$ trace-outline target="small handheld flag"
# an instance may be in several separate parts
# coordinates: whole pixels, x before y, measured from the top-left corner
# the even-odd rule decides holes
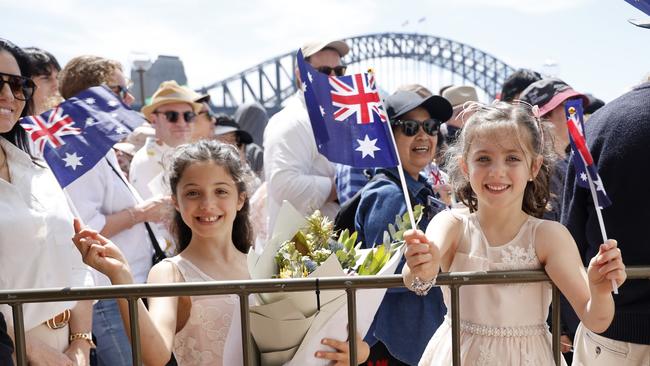
[[[565,107],[565,111],[571,146],[573,163],[576,169],[576,181],[579,186],[590,189],[592,196],[603,239],[603,244],[608,239],[601,211],[604,207],[611,205],[611,202],[605,191],[604,186],[597,171],[596,165],[586,143],[584,132],[582,100],[578,99],[573,99],[566,102]],[[618,295],[618,286],[613,278],[611,282],[613,292]]]
[[[393,167],[398,165],[395,149],[389,134],[388,118],[376,88],[374,75],[366,73],[342,76],[328,76],[319,72],[305,61],[300,50],[297,59],[306,104],[318,150],[330,161],[356,167]]]
[[[55,108],[45,112],[40,115],[21,118],[19,122],[44,158],[63,189],[64,188],[96,165],[116,143],[133,131],[136,127],[143,123],[144,119],[136,112],[130,109],[121,99],[105,86],[96,86],[83,91],[73,97],[68,99]]]

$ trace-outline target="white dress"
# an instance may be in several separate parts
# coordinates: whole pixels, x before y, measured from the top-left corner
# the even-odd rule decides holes
[[[460,338],[461,365],[466,366],[497,366],[518,365],[525,366],[554,365],[552,350],[551,335],[546,322],[552,295],[552,287],[548,282],[530,283],[461,286],[460,291],[460,311],[461,327]],[[534,242],[536,228],[543,220],[531,217],[523,224],[518,233],[510,242],[499,246],[490,246],[475,215],[454,215],[463,221],[464,230],[449,271],[454,272],[472,271],[537,270],[542,268],[536,254]],[[418,365],[452,365],[451,323],[449,313],[430,341]],[[449,287],[442,286],[443,296],[448,309],[451,309],[451,297]]]

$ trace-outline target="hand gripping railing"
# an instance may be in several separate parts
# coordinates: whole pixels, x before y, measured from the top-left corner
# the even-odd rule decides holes
[[[22,303],[101,299],[125,298],[129,304],[130,327],[133,361],[134,365],[142,365],[138,320],[137,300],[142,297],[192,296],[238,294],[240,302],[243,353],[245,366],[252,365],[249,306],[248,295],[254,293],[306,291],[316,291],[316,279],[302,279],[277,280],[217,281],[213,282],[108,286],[89,288],[76,288],[25,290],[8,290],[0,291],[0,302],[12,306],[16,348],[16,358],[19,366],[26,366],[25,337]],[[460,337],[459,290],[461,286],[472,285],[541,282],[550,280],[544,271],[506,271],[441,273],[437,278],[437,285],[449,286],[451,290],[451,308],[453,366],[460,366]],[[401,275],[391,276],[368,276],[319,278],[318,289],[323,290],[345,289],[347,294],[348,328],[350,347],[350,365],[356,364],[356,309],[356,293],[357,289],[403,287]],[[561,365],[559,322],[560,318],[558,289],[553,285],[552,310],[552,341],[554,358],[556,365]],[[650,280],[650,266],[626,267],[628,280],[641,279]]]

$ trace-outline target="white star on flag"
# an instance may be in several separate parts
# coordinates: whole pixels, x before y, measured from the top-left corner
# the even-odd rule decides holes
[[[585,182],[587,181],[587,177],[586,173],[582,172],[580,175],[580,179]]]
[[[369,139],[369,137],[366,133],[364,140],[357,140],[360,146],[354,150],[361,152],[362,154],[362,158],[365,158],[366,156],[370,156],[375,159],[374,152],[382,150],[376,146],[377,139]]]
[[[84,101],[88,104],[93,104],[95,103],[95,99],[93,98],[86,98]]]
[[[305,82],[302,82],[301,84],[301,88],[304,93],[307,89],[307,86]]]
[[[321,115],[324,116],[325,116],[325,112],[323,107],[321,106],[319,106]]]
[[[87,118],[85,122],[86,124],[86,126],[91,126],[95,124],[95,120],[93,118],[89,117],[90,118]]]
[[[128,133],[128,131],[122,127],[120,126],[118,126],[115,131],[116,131],[116,133],[120,134],[124,134]]]
[[[107,104],[111,107],[115,107],[119,105],[119,102],[118,102],[114,100],[110,100]]]
[[[79,157],[76,153],[70,154],[66,152],[66,157],[62,159],[62,160],[66,162],[65,168],[66,167],[71,167],[74,171],[79,166],[84,165],[81,163],[81,159],[83,159],[83,156]]]
[[[313,77],[311,73],[309,72],[307,72],[308,80],[309,78],[310,83],[313,83]]]
[[[604,191],[604,188],[601,180],[599,179],[595,181],[594,182],[597,191]]]

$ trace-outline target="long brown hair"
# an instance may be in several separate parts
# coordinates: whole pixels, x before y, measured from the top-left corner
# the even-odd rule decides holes
[[[252,241],[252,227],[249,220],[249,212],[250,208],[246,185],[248,172],[241,163],[238,152],[233,146],[213,140],[201,140],[195,143],[178,146],[173,153],[169,167],[168,179],[172,194],[176,197],[178,184],[186,168],[194,163],[211,161],[226,169],[234,181],[237,188],[238,194],[245,193],[245,201],[243,207],[237,212],[232,229],[232,240],[236,248],[243,253],[247,253]],[[176,237],[180,252],[187,248],[192,238],[192,232],[190,228],[183,220],[180,214],[177,210],[174,215],[172,230]]]
[[[540,217],[547,211],[550,197],[550,180],[555,160],[552,137],[547,123],[542,121],[531,112],[530,106],[523,104],[512,104],[500,102],[490,106],[474,103],[465,107],[474,113],[465,124],[455,144],[451,146],[447,152],[447,166],[456,197],[473,212],[478,209],[478,203],[476,195],[472,189],[468,178],[461,169],[461,164],[466,161],[471,144],[478,137],[498,131],[510,131],[524,152],[532,154],[532,161],[537,156],[542,156],[543,160],[541,167],[536,177],[526,185],[522,205],[522,210],[531,216]]]

